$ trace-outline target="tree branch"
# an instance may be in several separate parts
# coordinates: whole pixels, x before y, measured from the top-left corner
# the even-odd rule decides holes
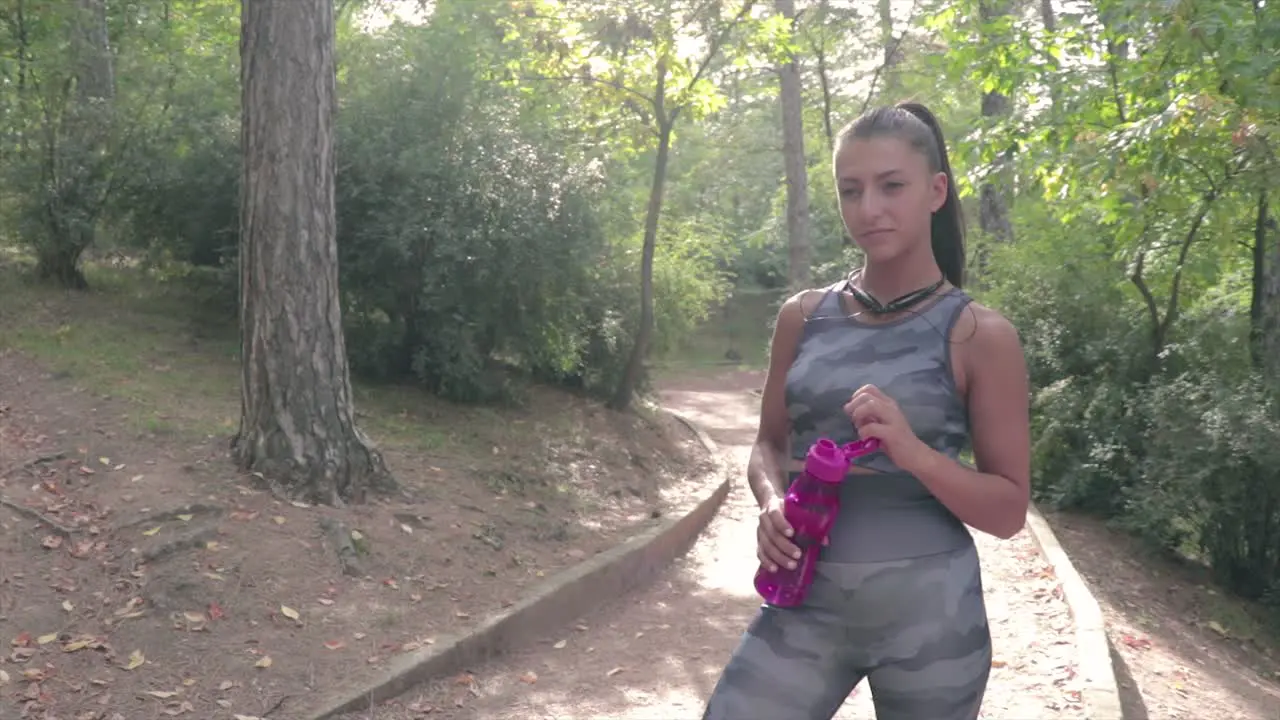
[[[696,87],[713,61],[718,55],[721,47],[735,27],[749,14],[753,7],[755,0],[747,0],[732,20],[724,24],[719,33],[713,37],[702,60],[691,79],[684,89],[684,93],[689,93]],[[672,107],[670,121],[674,121],[685,105],[684,101]]]
[[[871,84],[859,110],[859,115],[866,112],[875,96],[878,84],[884,72],[889,66],[889,62],[883,62],[876,67],[872,75]],[[896,58],[901,45],[905,40],[908,30],[904,29],[894,40],[887,54],[888,58]],[[908,14],[907,28],[910,28],[911,21],[914,20],[918,2],[913,2]]]
[[[589,82],[607,86],[629,95],[644,102],[651,107],[656,108],[653,98],[642,92],[618,82],[583,73],[585,74],[579,75],[547,76],[543,75],[526,75],[519,78],[523,80],[570,82]]]

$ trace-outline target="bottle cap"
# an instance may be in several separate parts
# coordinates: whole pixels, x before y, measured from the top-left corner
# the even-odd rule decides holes
[[[806,458],[805,471],[812,476],[821,481],[829,483],[840,483],[844,478],[849,468],[849,460],[845,452],[832,441],[826,438],[821,438],[811,446]]]
[[[869,439],[851,442],[841,447],[841,449],[845,456],[850,462],[855,458],[872,453],[878,450],[881,442],[876,438],[867,438]]]

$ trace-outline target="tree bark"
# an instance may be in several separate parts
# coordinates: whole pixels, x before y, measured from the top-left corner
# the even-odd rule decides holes
[[[880,26],[880,36],[882,55],[881,75],[882,79],[882,96],[890,103],[898,101],[897,95],[901,92],[901,81],[898,70],[899,60],[901,56],[900,39],[895,40],[893,23],[892,0],[879,0],[878,7]]]
[[[676,113],[668,111],[665,105],[666,85],[666,66],[661,60],[658,64],[655,112],[658,122],[658,141],[654,171],[645,219],[642,253],[641,278],[641,313],[632,348],[623,375],[609,404],[611,408],[619,411],[628,409],[644,376],[644,365],[654,329],[653,267],[669,157],[671,137]]]
[[[334,184],[335,37],[333,0],[243,0],[241,7],[242,148],[243,157],[240,271],[241,275],[242,409],[239,431],[232,445],[235,462],[241,470],[259,473],[291,496],[334,505],[365,500],[367,489],[392,489],[395,485],[380,453],[356,426],[342,324],[338,278]]]
[[[113,59],[108,32],[105,0],[77,0],[71,14],[69,45],[75,80],[75,92],[68,105],[62,124],[49,143],[43,170],[48,191],[44,202],[45,236],[37,248],[37,278],[71,289],[83,289],[89,286],[79,266],[80,255],[95,241],[96,225],[105,196],[105,152],[113,125],[112,112],[114,89]]]
[[[807,180],[807,166],[804,143],[803,113],[800,69],[796,56],[792,53],[778,69],[780,91],[779,95],[783,138],[783,157],[786,182],[786,218],[789,254],[789,283],[793,293],[809,286],[811,270],[811,249],[809,233],[809,202]],[[779,14],[788,20],[794,29],[796,13],[794,0],[775,0],[775,6]]]
[[[1280,387],[1280,235],[1277,231],[1277,222],[1271,215],[1267,191],[1263,188],[1258,194],[1254,231],[1251,318],[1251,348],[1254,364],[1274,386]]]
[[[996,161],[995,171],[980,189],[979,221],[981,230],[1001,243],[1013,241],[1013,232],[1010,220],[1006,185],[1004,177],[1006,173],[1006,161],[1002,158]],[[981,116],[991,122],[1008,116],[1012,108],[1009,98],[997,91],[983,93],[981,104]],[[1006,0],[979,0],[980,19],[984,25],[1007,15],[1009,11]],[[985,38],[988,43],[1005,42],[1005,38]]]

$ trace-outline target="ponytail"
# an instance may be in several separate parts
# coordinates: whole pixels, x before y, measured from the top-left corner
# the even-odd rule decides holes
[[[924,154],[932,171],[945,173],[947,181],[946,197],[942,206],[931,215],[931,245],[935,261],[946,279],[956,287],[963,287],[966,273],[965,223],[953,172],[950,165],[944,137],[939,123],[931,111],[920,103],[904,102],[896,105],[877,108],[864,114],[840,132],[837,147],[850,139],[890,135],[899,137]]]

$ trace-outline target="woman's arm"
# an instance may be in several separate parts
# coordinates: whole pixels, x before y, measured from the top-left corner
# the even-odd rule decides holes
[[[920,442],[915,452],[903,453],[907,466],[901,468],[913,474],[962,521],[975,528],[1001,538],[1010,538],[1023,528],[1030,497],[1030,455],[1029,380],[1024,355],[1017,332],[1011,323],[997,312],[973,303],[972,334],[958,327],[958,337],[971,336],[971,342],[956,345],[963,350],[963,364],[972,442],[977,470],[968,468]]]
[[[764,508],[773,500],[785,495],[787,474],[781,462],[781,455],[785,452],[790,423],[786,408],[785,389],[786,375],[794,359],[799,339],[803,329],[805,315],[804,300],[806,293],[802,292],[789,298],[779,310],[771,343],[769,366],[762,393],[759,427],[756,440],[752,448],[747,467],[748,484],[760,507]]]

